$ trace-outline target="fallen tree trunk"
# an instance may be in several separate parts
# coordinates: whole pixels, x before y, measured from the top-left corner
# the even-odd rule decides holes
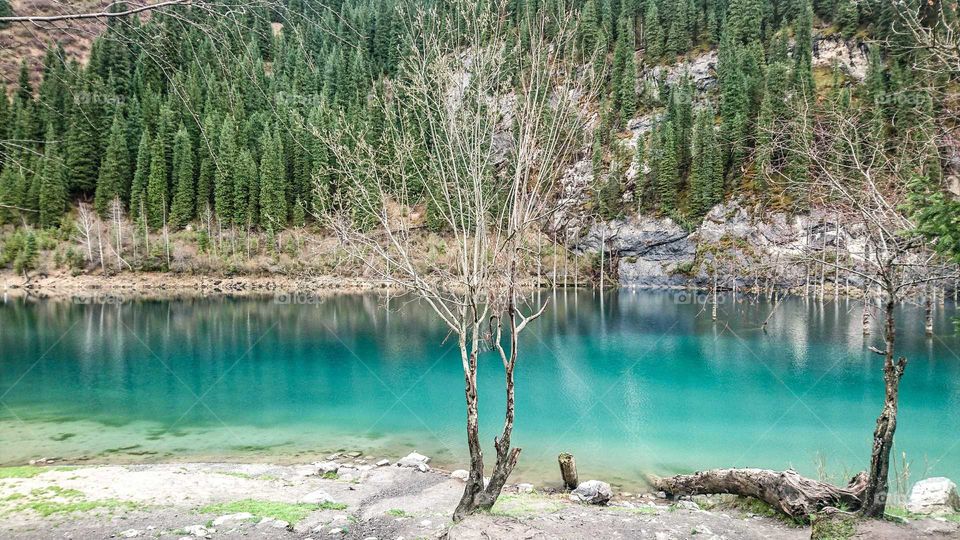
[[[673,495],[731,494],[755,498],[765,502],[788,516],[802,520],[826,507],[842,507],[848,510],[856,510],[860,508],[867,481],[867,475],[863,472],[857,474],[846,487],[841,488],[828,483],[805,478],[792,470],[779,471],[745,468],[741,469],[718,469],[703,471],[690,475],[679,475],[667,478],[658,478],[653,482],[657,489]]]

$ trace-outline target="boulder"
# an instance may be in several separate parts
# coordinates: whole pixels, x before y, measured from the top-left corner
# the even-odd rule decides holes
[[[316,504],[318,505],[326,503],[334,503],[335,501],[328,493],[323,490],[316,490],[301,497],[299,502],[305,504]]]
[[[529,483],[521,483],[516,486],[518,493],[532,493],[534,489],[533,485]]]
[[[335,472],[341,467],[337,462],[331,461],[324,461],[322,462],[317,462],[313,464],[316,467],[318,475],[322,475]]]
[[[404,467],[417,468],[423,471],[425,466],[428,471],[427,463],[430,461],[430,458],[416,452],[412,452],[397,462],[397,467]]]
[[[466,481],[469,477],[469,472],[465,470],[460,469],[452,472],[450,476],[455,479],[461,480],[462,481]]]
[[[143,533],[139,530],[135,529],[129,529],[118,533],[118,536],[122,538],[133,538],[138,537]]]
[[[253,518],[253,514],[246,512],[240,512],[221,516],[213,520],[213,526],[219,526],[232,521],[244,521]]]
[[[907,508],[910,512],[927,515],[934,514],[947,514],[960,511],[960,499],[958,495],[956,484],[948,478],[936,477],[922,480],[916,483],[912,489],[907,504]]]
[[[201,525],[193,525],[184,527],[184,531],[192,536],[197,537],[205,537],[209,538],[215,530],[209,529]]]
[[[701,509],[699,505],[695,502],[691,500],[680,500],[675,504],[676,508],[681,509],[693,511],[700,511]]]
[[[571,500],[592,504],[601,505],[605,505],[612,497],[612,490],[608,483],[597,480],[589,480],[579,484],[576,489],[572,491],[570,496]]]
[[[386,466],[390,464],[390,461],[387,459],[383,459],[378,461],[377,460],[376,465],[377,467],[381,467]]]

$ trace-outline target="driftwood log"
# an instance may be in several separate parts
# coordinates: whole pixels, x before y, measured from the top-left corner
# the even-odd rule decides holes
[[[774,508],[793,518],[804,520],[826,507],[843,507],[849,510],[856,510],[860,508],[867,482],[866,472],[858,473],[846,487],[838,487],[828,483],[805,478],[792,470],[778,471],[744,468],[740,469],[717,469],[698,472],[694,474],[653,479],[655,487],[669,495],[731,494],[755,498],[765,502]]]

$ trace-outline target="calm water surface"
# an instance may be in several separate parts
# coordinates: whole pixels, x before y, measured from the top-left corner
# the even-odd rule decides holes
[[[11,301],[0,304],[0,464],[18,464],[40,456],[99,462],[218,459],[231,460],[310,461],[337,449],[361,449],[394,457],[415,449],[448,466],[465,466],[463,385],[458,353],[431,312],[419,304],[370,296],[340,296],[302,305],[274,299],[143,301],[107,305]],[[881,358],[867,351],[860,324],[861,305],[854,300],[823,303],[792,298],[779,305],[765,333],[759,328],[773,306],[749,297],[725,298],[716,324],[702,308],[673,293],[623,290],[601,297],[593,292],[551,294],[549,311],[523,336],[519,366],[516,444],[523,447],[518,478],[556,483],[556,455],[564,450],[576,454],[582,477],[599,477],[636,487],[648,473],[664,474],[716,466],[792,467],[812,476],[822,467],[837,478],[865,467],[873,424],[882,402]],[[952,303],[936,311],[937,337],[923,338],[922,310],[909,306],[901,312],[900,352],[910,358],[901,393],[902,408],[895,450],[909,461],[913,477],[944,475],[960,480],[960,340],[951,333]],[[502,368],[497,357],[490,353],[481,359],[482,439],[491,442],[502,421]],[[878,326],[869,343],[878,344]]]

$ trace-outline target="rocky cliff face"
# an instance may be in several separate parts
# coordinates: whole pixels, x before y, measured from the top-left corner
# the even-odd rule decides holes
[[[758,212],[735,201],[716,206],[693,231],[687,231],[671,219],[637,215],[621,220],[593,224],[584,208],[592,196],[594,181],[589,150],[585,149],[583,159],[567,170],[563,179],[561,201],[567,210],[562,226],[568,229],[568,237],[579,237],[570,247],[579,253],[599,252],[602,243],[607,254],[619,259],[619,277],[621,284],[630,286],[661,287],[708,286],[716,272],[719,282],[729,287],[773,283],[780,287],[802,286],[808,280],[808,264],[799,261],[812,250],[823,250],[833,256],[856,256],[864,251],[854,232],[838,226],[835,218],[817,210],[803,217],[769,213],[760,217]],[[688,75],[696,88],[695,100],[704,101],[716,98],[718,56],[715,50],[666,66],[655,66],[645,70],[638,79],[638,91],[657,87],[662,82],[673,83]],[[832,37],[815,37],[813,63],[815,68],[832,69],[836,67],[852,79],[862,81],[866,76],[868,62],[865,49],[861,44]],[[638,138],[651,130],[661,112],[655,111],[645,113],[627,122],[625,135],[619,143],[633,150]],[[626,170],[624,183],[632,183],[643,165],[633,162]],[[626,193],[625,200],[633,201],[633,193]],[[845,284],[848,276],[839,276]]]
[[[769,214],[760,218],[736,201],[714,207],[695,230],[686,231],[671,219],[636,215],[627,219],[594,225],[572,248],[580,252],[598,252],[602,244],[606,246],[605,252],[619,260],[619,280],[622,285],[645,287],[703,287],[711,285],[715,271],[720,286],[741,288],[771,284],[784,288],[804,286],[808,279],[819,280],[819,266],[807,264],[803,256],[812,252],[823,252],[828,259],[835,256],[856,258],[862,256],[863,244],[858,238],[857,231],[850,230],[831,216],[816,211],[800,216],[791,216],[781,213]],[[859,284],[854,276],[838,275],[831,269],[827,269],[825,278],[829,283],[837,279],[843,284]]]

